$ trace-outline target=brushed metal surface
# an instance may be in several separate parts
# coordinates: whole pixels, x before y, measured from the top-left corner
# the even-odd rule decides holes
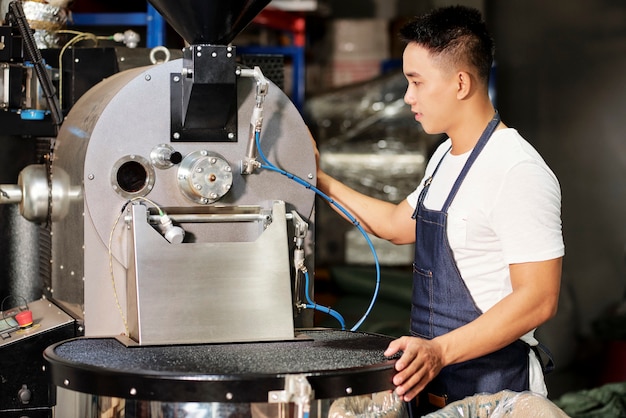
[[[310,224],[306,244],[308,270],[313,270],[314,192],[279,174],[264,169],[247,176],[239,174],[239,165],[246,152],[247,141],[227,142],[170,142],[170,85],[172,74],[181,74],[183,65],[180,59],[166,63],[123,71],[101,82],[81,97],[66,119],[58,136],[52,170],[61,169],[68,173],[71,190],[82,190],[83,198],[71,203],[66,218],[53,224],[52,295],[55,300],[81,306],[84,311],[85,336],[110,336],[126,332],[126,283],[129,244],[124,222],[114,225],[128,199],[116,192],[111,184],[112,170],[120,159],[133,156],[150,161],[151,151],[162,144],[168,144],[183,156],[202,150],[218,153],[232,168],[233,177],[231,190],[210,207],[258,205],[264,202],[278,200],[285,202],[287,212],[296,211]],[[271,83],[264,105],[265,118],[261,138],[261,145],[267,158],[279,167],[315,184],[315,160],[310,134],[299,112],[283,92]],[[170,213],[199,213],[208,206],[191,202],[180,190],[176,165],[168,168],[154,170],[153,186],[145,196]],[[249,221],[226,224],[189,223],[184,226],[188,243],[252,243],[258,238],[258,227]],[[255,99],[255,80],[240,78],[237,83],[238,99],[238,138],[247,138]],[[179,271],[186,272],[189,268],[184,258],[176,262]],[[294,247],[291,239],[287,239],[290,250]]]
[[[130,257],[132,265],[128,267],[128,324],[131,338],[143,345],[180,344],[278,340],[294,339],[286,215],[284,202],[276,201],[271,206],[271,223],[263,230],[263,223],[256,223],[261,232],[255,242],[198,243],[169,244],[148,222],[148,208],[143,205],[133,205],[130,209],[132,215]]]

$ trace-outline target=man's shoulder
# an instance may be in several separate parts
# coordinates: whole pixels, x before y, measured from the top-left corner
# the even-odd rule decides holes
[[[506,128],[495,132],[483,151],[484,156],[492,160],[502,166],[509,166],[524,162],[537,162],[545,164],[543,159],[536,149],[514,128]]]

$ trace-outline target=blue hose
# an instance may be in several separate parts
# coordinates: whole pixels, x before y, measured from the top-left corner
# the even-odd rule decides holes
[[[305,295],[307,303],[305,307],[309,309],[313,309],[327,314],[335,318],[339,322],[341,326],[341,330],[345,330],[345,321],[342,315],[338,312],[334,310],[329,307],[321,306],[312,301],[309,294],[309,276],[308,271],[304,271],[305,277]]]
[[[373,295],[369,306],[365,313],[355,325],[349,330],[356,331],[369,315],[374,305],[377,298],[380,286],[380,266],[376,251],[371,240],[356,218],[349,213],[345,208],[310,183],[295,175],[277,167],[266,158],[260,146],[260,133],[257,129],[255,133],[256,146],[260,157],[265,164],[261,164],[261,168],[279,173],[298,183],[308,189],[313,191],[322,198],[334,206],[350,220],[361,233],[364,237],[373,255],[376,269],[376,283]],[[307,285],[307,308],[311,308],[320,310],[319,306],[309,301],[308,290],[308,272],[306,273]],[[338,319],[342,325],[343,330],[343,318],[340,319],[332,313],[339,314],[327,307],[327,313]]]

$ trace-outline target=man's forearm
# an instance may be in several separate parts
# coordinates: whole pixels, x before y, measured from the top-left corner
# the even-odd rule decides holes
[[[354,190],[323,172],[318,172],[318,178],[317,187],[356,218],[362,227],[368,232],[380,238],[389,240],[397,244],[415,242],[414,223],[411,217],[412,209],[405,201],[398,205],[371,197]],[[342,212],[333,207],[339,214],[346,218]]]

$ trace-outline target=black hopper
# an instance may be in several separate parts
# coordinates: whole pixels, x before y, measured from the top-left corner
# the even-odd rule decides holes
[[[171,74],[171,141],[191,141],[232,142],[237,141],[237,129],[236,50],[230,43],[240,31],[244,29],[271,0],[148,0],[189,45],[184,49],[182,73]]]

